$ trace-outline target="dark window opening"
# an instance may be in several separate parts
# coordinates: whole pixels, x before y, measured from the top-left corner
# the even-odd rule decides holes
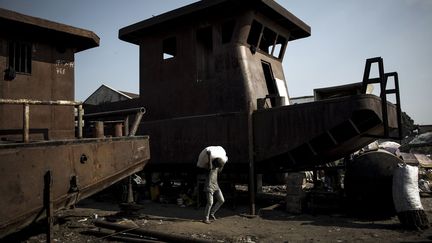
[[[281,58],[284,50],[283,49],[285,46],[287,41],[285,40],[287,39],[281,36],[278,36],[277,40],[274,46],[273,45],[272,55],[277,58]]]
[[[173,37],[163,40],[163,58],[164,60],[173,58],[176,56],[177,52],[176,39],[175,37]]]
[[[275,44],[277,34],[273,31],[267,28],[264,28],[263,34],[261,39],[260,41],[259,48],[269,54],[272,54],[272,51],[273,47]]]
[[[279,59],[282,58],[287,42],[286,38],[278,35],[276,32],[264,26],[260,23],[255,20],[253,20],[250,31],[248,36],[247,43],[251,45],[251,50],[253,50],[253,54],[256,50],[256,47],[259,47],[259,49],[272,56]]]
[[[263,27],[262,24],[254,20],[252,23],[251,27],[247,41],[248,44],[256,46],[258,45],[258,42],[261,34],[262,28]]]
[[[204,27],[206,28],[199,29],[197,32],[197,42],[203,47],[208,50],[212,50],[213,48],[213,42],[212,27]]]
[[[225,44],[231,42],[231,40],[234,30],[235,25],[235,21],[233,20],[226,22],[222,24],[222,44]]]
[[[264,76],[265,79],[268,92],[268,94],[270,98],[272,106],[275,106],[275,97],[279,95],[277,89],[272,69],[270,63],[269,63],[262,61],[262,65]]]
[[[9,68],[13,69],[17,72],[26,73],[30,74],[31,73],[32,51],[32,46],[30,43],[18,42],[10,42],[9,45]]]

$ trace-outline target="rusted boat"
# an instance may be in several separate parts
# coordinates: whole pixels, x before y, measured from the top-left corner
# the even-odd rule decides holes
[[[253,166],[257,173],[269,173],[308,168],[346,156],[380,137],[398,136],[400,109],[399,101],[395,104],[387,103],[387,95],[398,93],[398,89],[388,89],[386,85],[393,78],[397,84],[397,73],[385,73],[382,58],[370,58],[366,64],[363,82],[317,90],[316,100],[303,104],[291,104],[282,62],[289,42],[310,36],[311,30],[309,26],[273,0],[218,0],[214,1],[200,1],[120,29],[118,38],[140,46],[140,98],[131,100],[92,107],[88,106],[85,110],[92,112],[145,105],[148,111],[140,133],[152,136],[152,160],[147,171],[180,171],[191,172],[200,151],[208,145],[219,145],[225,148],[230,159],[225,171],[246,172]],[[377,83],[381,90],[381,96],[366,94],[367,86],[373,83]],[[380,74],[378,78],[369,78],[370,67],[377,64]]]
[[[18,230],[31,223],[46,216],[46,204],[47,176],[50,174],[52,196],[51,201],[54,211],[73,205],[82,199],[102,190],[134,173],[142,171],[149,158],[149,150],[148,137],[125,137],[96,139],[88,138],[70,140],[60,140],[13,144],[0,144],[0,174],[1,178],[0,191],[1,196],[0,205],[0,238],[8,234]]]
[[[69,206],[143,169],[150,157],[148,136],[134,136],[145,109],[141,108],[98,114],[105,117],[114,117],[117,121],[115,136],[103,136],[104,128],[95,116],[84,116],[81,102],[70,101],[74,96],[74,53],[98,46],[100,40],[93,32],[5,10],[0,8],[0,69],[5,72],[0,84],[0,238],[19,230],[31,223],[47,216],[50,220],[55,211]],[[95,121],[94,129],[99,128],[98,138],[83,138],[83,123],[90,124],[89,121]]]

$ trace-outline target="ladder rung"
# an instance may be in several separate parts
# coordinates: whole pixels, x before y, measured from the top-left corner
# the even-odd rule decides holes
[[[364,83],[369,84],[377,83],[381,83],[381,79],[379,78],[370,78],[372,79],[368,79],[364,81]]]
[[[389,94],[393,94],[397,92],[396,89],[389,89],[391,90],[386,90],[386,93]]]
[[[371,63],[378,62],[382,61],[382,58],[380,57],[373,57],[375,58],[370,58],[366,60]]]

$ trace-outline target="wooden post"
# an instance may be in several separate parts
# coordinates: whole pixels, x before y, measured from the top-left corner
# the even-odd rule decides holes
[[[46,241],[48,243],[52,243],[53,241],[53,202],[52,181],[52,173],[49,169],[49,171],[47,171],[44,177],[44,188],[45,186],[44,195],[44,206],[46,211],[47,221],[47,231],[46,236],[47,234]]]
[[[82,124],[83,120],[83,110],[82,105],[79,105],[78,108],[78,125],[77,123],[78,129],[78,137],[80,140],[83,136]]]
[[[23,141],[24,143],[28,143],[29,141],[29,108],[29,104],[24,104],[23,107]]]

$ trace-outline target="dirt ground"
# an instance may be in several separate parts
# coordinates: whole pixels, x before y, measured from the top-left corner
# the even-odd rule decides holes
[[[203,207],[197,208],[193,206],[188,207],[180,206],[174,203],[161,203],[145,201],[137,205],[133,212],[126,213],[120,210],[119,204],[96,198],[85,199],[73,209],[63,210],[57,213],[57,221],[54,227],[54,242],[119,242],[119,240],[113,240],[105,235],[100,235],[100,229],[93,224],[95,218],[123,224],[129,224],[133,227],[139,227],[150,230],[217,242],[432,242],[432,229],[421,231],[409,231],[402,228],[397,217],[374,221],[356,219],[339,212],[310,214],[291,214],[286,212],[283,202],[283,196],[266,195],[265,197],[258,195],[257,206],[257,216],[253,217],[246,215],[250,211],[246,200],[235,205],[228,200],[217,214],[218,219],[210,224],[202,223]],[[6,242],[45,242],[45,236],[43,226],[38,225],[30,227],[2,241]],[[432,197],[423,197],[422,202],[430,221],[432,218]]]

